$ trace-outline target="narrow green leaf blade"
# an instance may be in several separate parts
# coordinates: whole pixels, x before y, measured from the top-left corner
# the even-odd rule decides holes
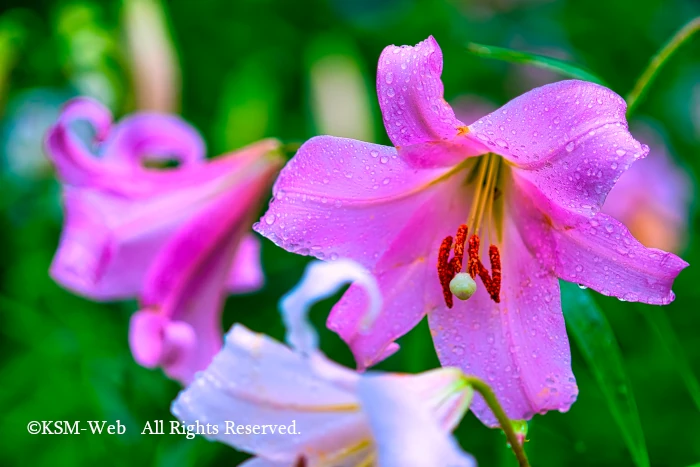
[[[612,414],[620,429],[625,442],[634,460],[635,466],[646,467],[650,465],[642,427],[630,383],[626,375],[620,350],[610,326],[605,316],[586,291],[573,284],[561,282],[563,309],[568,329],[577,344],[607,401]]]
[[[514,63],[529,65],[545,69],[559,73],[564,76],[592,82],[603,85],[606,85],[603,80],[591,72],[582,67],[557,59],[541,55],[524,52],[493,46],[474,43],[467,43],[466,48],[468,52],[478,56]]]
[[[683,380],[690,395],[699,411],[700,409],[700,384],[692,369],[690,364],[667,316],[664,310],[654,307],[640,307],[643,314],[656,333],[662,344],[671,356],[673,364]]]

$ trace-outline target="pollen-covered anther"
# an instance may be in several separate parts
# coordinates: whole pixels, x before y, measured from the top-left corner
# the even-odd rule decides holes
[[[450,281],[454,275],[451,262],[449,260],[449,255],[452,244],[453,238],[449,236],[442,241],[439,251],[437,267],[438,271],[438,275],[442,288],[444,298],[448,308],[452,308],[453,304],[452,294],[449,285]]]
[[[480,266],[481,264],[479,258],[480,239],[479,239],[478,235],[472,235],[469,239],[467,271],[473,279],[479,274],[481,268]]]
[[[491,290],[487,289],[491,297],[496,303],[500,303],[501,274],[501,268],[500,253],[496,245],[490,245],[489,250],[489,256],[492,273],[491,274]]]
[[[466,224],[461,224],[458,229],[455,239],[454,250],[454,256],[451,261],[452,269],[454,274],[458,273],[462,270],[465,246],[468,232],[468,228]]]
[[[459,226],[456,236],[454,246],[454,256],[450,261],[449,254],[452,247],[453,237],[447,236],[442,242],[439,250],[437,266],[438,270],[438,275],[442,288],[444,299],[448,308],[452,308],[453,304],[453,292],[451,289],[451,282],[461,271],[463,263],[465,247],[468,231],[467,225],[463,224]]]
[[[494,302],[500,303],[501,273],[501,268],[500,253],[498,249],[495,245],[490,245],[489,250],[489,257],[491,269],[491,275],[488,271],[479,258],[480,240],[479,236],[475,234],[469,238],[467,271],[474,280],[479,275],[489,295]]]
[[[449,291],[461,300],[468,300],[476,292],[477,286],[473,278],[468,274],[464,272],[459,272],[452,279],[449,284]]]

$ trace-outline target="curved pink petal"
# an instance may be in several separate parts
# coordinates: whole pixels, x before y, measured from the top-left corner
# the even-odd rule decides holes
[[[129,342],[136,362],[145,367],[152,368],[162,365],[166,367],[168,375],[174,379],[186,381],[190,378],[189,374],[194,354],[194,348],[198,344],[194,329],[187,323],[179,321],[169,321],[166,317],[151,310],[144,310],[135,313],[131,320],[129,334]]]
[[[233,260],[233,263],[227,281],[227,287],[230,293],[245,293],[254,291],[260,289],[264,284],[264,277],[262,267],[260,254],[261,246],[259,239],[253,234],[246,234],[242,239]]]
[[[621,221],[641,243],[647,246],[677,253],[682,249],[687,239],[687,227],[693,190],[688,176],[674,161],[660,134],[650,126],[637,124],[632,126],[641,141],[648,143],[651,149],[648,157],[633,164],[627,172],[623,175],[610,192],[603,207],[603,212]]]
[[[138,364],[148,368],[153,368],[157,366],[162,359],[164,352],[164,346],[163,337],[165,327],[169,324],[169,320],[163,315],[146,310],[137,312],[132,316],[129,331],[129,342],[134,358]]]
[[[157,160],[175,159],[183,166],[202,163],[205,157],[205,149],[204,142],[195,129],[181,119],[173,115],[153,113],[136,113],[122,120],[112,130],[109,137],[104,143],[105,149],[100,159],[105,163],[123,166],[127,169],[143,170],[143,161],[146,157]]]
[[[350,258],[371,269],[413,214],[429,197],[435,181],[449,172],[448,168],[419,170],[412,167],[398,156],[394,148],[329,136],[314,138],[305,143],[283,169],[273,189],[274,197],[267,212],[253,229],[288,251],[323,259]]]
[[[499,304],[493,302],[480,281],[476,293],[467,301],[456,300],[452,310],[442,306],[428,315],[431,330],[438,355],[443,366],[457,366],[466,373],[479,377],[492,387],[510,419],[530,419],[535,413],[553,410],[567,411],[576,398],[578,391],[571,368],[570,350],[561,307],[559,287],[556,275],[541,266],[530,253],[514,224],[507,222],[502,251],[502,285]],[[497,425],[497,421],[480,396],[476,396],[471,408],[481,421],[492,426]]]
[[[113,300],[134,297],[142,290],[145,273],[159,251],[175,231],[201,209],[201,203],[193,203],[192,199],[202,199],[202,195],[212,191],[212,187],[203,187],[178,193],[141,200],[134,200],[97,189],[65,186],[63,195],[65,218],[59,246],[52,262],[50,273],[57,282],[84,296],[98,300]]]
[[[636,141],[628,131],[625,115],[626,105],[623,99],[607,88],[588,82],[570,80],[555,83],[535,89],[514,99],[499,109],[471,125],[468,137],[477,139],[487,145],[491,151],[501,155],[514,164],[517,176],[527,179],[555,204],[572,211],[592,216],[600,210],[607,194],[620,176],[634,160],[647,156],[648,148]]]
[[[443,98],[444,88],[440,78],[443,65],[442,52],[434,38],[432,36],[413,47],[407,46],[398,47],[390,46],[386,47],[380,56],[377,73],[377,92],[386,130],[394,146],[402,146],[430,142],[452,140],[465,125],[456,118],[452,109]]]
[[[245,177],[209,205],[177,232],[159,252],[148,272],[141,299],[145,308],[153,309],[169,319],[171,323],[183,322],[190,326],[196,338],[196,344],[190,348],[180,348],[190,354],[176,359],[165,359],[159,363],[168,375],[185,383],[189,382],[196,372],[206,368],[213,356],[221,347],[221,319],[222,303],[226,294],[226,284],[235,254],[248,226],[254,209],[275,173],[278,166],[266,161],[259,161],[256,166],[250,167]]]
[[[136,197],[141,198],[194,185],[222,176],[227,168],[233,170],[245,162],[249,153],[257,153],[261,146],[277,145],[274,140],[265,140],[231,154],[214,159],[203,164],[204,145],[196,130],[177,117],[157,114],[137,114],[112,127],[112,116],[108,109],[95,100],[77,97],[66,105],[57,122],[48,132],[45,143],[46,152],[56,166],[61,181],[70,186],[99,188],[115,196]],[[72,124],[82,120],[92,126],[96,134],[96,148],[91,149],[74,133]],[[183,163],[177,170],[156,170],[145,167],[139,162],[147,156],[163,159],[176,159]]]
[[[444,237],[452,235],[467,213],[466,200],[467,194],[460,189],[461,179],[456,179],[442,184],[438,190],[421,205],[416,207],[412,216],[406,223],[372,270],[372,274],[376,277],[385,305],[372,327],[363,333],[360,329],[361,318],[367,307],[367,296],[361,288],[355,285],[351,286],[330,313],[327,324],[330,329],[339,334],[352,350],[359,368],[364,369],[389,356],[387,349],[396,339],[410,330],[428,313],[445,304],[436,268],[437,252]]]
[[[671,289],[675,278],[689,264],[672,253],[652,248],[646,248],[633,237],[625,226],[610,216],[600,213],[592,217],[576,214],[547,202],[539,192],[525,182],[520,182],[518,190],[520,197],[518,221],[530,249],[538,252],[538,259],[543,266],[552,269],[562,279],[589,287],[605,295],[610,295],[628,301],[636,301],[660,305],[670,303],[675,297]]]
[[[108,109],[97,101],[89,98],[77,98],[70,101],[65,105],[57,122],[48,132],[45,141],[46,153],[55,165],[61,180],[66,183],[77,185],[90,184],[92,178],[102,176],[106,169],[97,158],[73,132],[70,125],[77,121],[86,121],[94,128],[96,142],[100,142],[108,136],[112,123],[112,116]]]
[[[358,381],[358,394],[376,442],[378,454],[377,464],[384,467],[425,466],[476,467],[474,458],[462,451],[449,432],[441,427],[437,418],[432,412],[424,397],[408,385],[406,380],[392,375],[366,375]]]
[[[56,281],[85,296],[100,300],[122,299],[136,296],[142,288],[145,273],[157,254],[173,233],[209,204],[223,190],[228,190],[250,174],[249,167],[278,147],[276,140],[266,140],[202,164],[193,164],[166,171],[126,169],[118,164],[109,164],[82,152],[85,148],[68,129],[57,125],[51,135],[64,134],[66,143],[75,140],[75,145],[64,146],[66,153],[53,155],[59,160],[80,160],[80,164],[70,166],[69,174],[78,173],[86,175],[85,179],[75,180],[71,178],[64,187],[65,222],[60,244],[52,264],[51,273]],[[256,264],[237,273],[246,287],[254,287]],[[169,139],[150,129],[143,132],[158,146],[158,139]],[[100,105],[87,100],[89,109],[103,109]],[[95,172],[79,172],[96,165]],[[164,129],[167,125],[154,125],[153,128]],[[78,115],[77,111],[68,114]]]

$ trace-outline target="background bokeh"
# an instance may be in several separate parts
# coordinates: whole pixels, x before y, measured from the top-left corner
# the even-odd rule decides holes
[[[292,143],[324,132],[387,144],[373,87],[378,55],[387,44],[415,44],[433,34],[444,50],[446,99],[466,105],[499,105],[533,87],[562,78],[551,73],[471,56],[463,48],[467,41],[510,47],[572,60],[592,70],[624,96],[654,53],[683,24],[700,13],[698,0],[496,0],[356,0],[227,0],[117,1],[3,0],[0,16],[0,465],[235,465],[247,456],[226,446],[176,435],[150,436],[139,434],[147,420],[172,419],[168,407],[180,388],[161,373],[137,367],[130,354],[126,340],[129,315],[137,308],[134,302],[103,304],[86,301],[57,286],[46,274],[62,228],[59,187],[41,148],[42,135],[65,100],[81,93],[97,97],[120,116],[144,107],[179,112],[203,133],[211,157],[270,135]],[[595,295],[616,333],[640,415],[653,466],[686,466],[700,462],[700,414],[675,367],[677,355],[669,352],[647,319],[648,313],[666,313],[684,354],[696,375],[700,374],[699,244],[693,240],[698,224],[698,205],[691,203],[687,243],[680,255],[692,265],[675,281],[676,302],[662,309]],[[633,463],[602,394],[574,344],[573,363],[581,394],[569,413],[535,416],[530,425],[527,447],[533,466],[590,465],[627,466]],[[683,48],[664,69],[638,113],[662,127],[673,156],[695,182],[700,174],[700,42],[698,38]],[[296,283],[308,259],[284,252],[265,240],[262,253],[268,284],[259,292],[227,299],[223,326],[238,322],[281,339],[283,330],[276,308],[279,297]],[[486,429],[469,413],[456,432],[460,442],[483,466],[514,464],[501,432]],[[30,420],[118,420],[128,428],[126,435],[30,436],[25,429]],[[382,364],[380,368],[414,372],[438,365],[424,322],[401,341],[402,350]],[[351,366],[352,358],[342,342],[322,326],[334,298],[313,308],[326,353]]]

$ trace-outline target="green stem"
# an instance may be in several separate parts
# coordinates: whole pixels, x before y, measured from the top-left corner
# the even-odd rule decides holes
[[[627,117],[629,118],[640,102],[657,75],[661,68],[674,52],[697,32],[700,31],[700,17],[697,17],[688,23],[674,35],[671,39],[652,59],[649,64],[640,77],[626,99],[628,104]]]
[[[519,441],[512,425],[511,421],[508,417],[498,401],[492,389],[481,379],[471,376],[464,376],[465,383],[469,385],[483,397],[486,403],[496,417],[519,463],[520,467],[529,467],[529,463],[525,452],[522,445]]]

